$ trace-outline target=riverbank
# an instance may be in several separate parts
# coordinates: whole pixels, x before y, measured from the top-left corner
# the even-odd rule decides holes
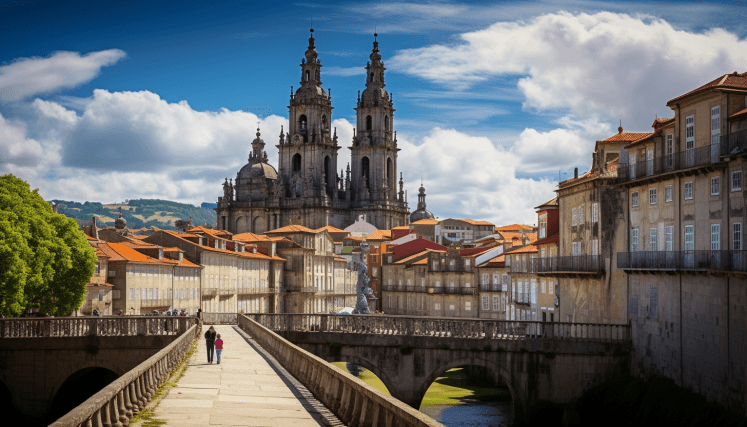
[[[456,368],[448,371],[434,381],[426,393],[421,404],[421,409],[432,406],[444,406],[467,405],[489,402],[512,400],[508,389],[476,384],[470,381],[462,368]],[[386,393],[390,394],[381,380],[368,370],[361,368],[360,379]],[[337,361],[334,365],[348,372],[347,363]]]

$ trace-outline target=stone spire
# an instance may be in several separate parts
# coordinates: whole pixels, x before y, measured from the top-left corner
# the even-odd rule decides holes
[[[318,57],[318,52],[316,51],[313,34],[313,27],[310,31],[309,43],[307,51],[305,53],[305,57],[302,61],[301,68],[302,66],[302,78],[301,82],[302,87],[309,86],[320,86],[322,85],[320,74],[321,63]]]
[[[266,157],[266,153],[264,151],[265,142],[260,138],[260,130],[258,126],[256,134],[256,138],[252,142],[253,151],[250,153],[249,160],[250,163],[257,163],[262,161]]]
[[[377,34],[375,33],[375,39],[373,43],[373,47],[372,52],[369,57],[371,61],[366,65],[367,74],[366,87],[385,88],[384,71],[385,69],[384,64],[381,60],[381,56],[378,45]]]

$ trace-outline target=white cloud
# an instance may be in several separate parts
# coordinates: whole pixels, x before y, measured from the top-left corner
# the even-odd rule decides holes
[[[416,190],[422,178],[426,191],[428,209],[441,218],[456,217],[490,220],[497,224],[518,223],[536,223],[536,214],[533,207],[554,197],[555,182],[541,179],[516,178],[517,156],[486,138],[471,136],[455,130],[436,128],[417,145],[404,137],[400,137],[399,169],[404,173],[405,185],[410,191],[408,199],[412,210],[418,200]]]
[[[391,68],[459,89],[469,88],[476,83],[488,81],[502,75],[524,76],[519,80],[518,87],[525,97],[524,106],[530,109],[557,111],[565,111],[576,117],[599,116],[604,120],[614,117],[639,128],[648,128],[655,113],[667,114],[666,101],[703,84],[722,74],[747,68],[747,41],[719,28],[697,33],[677,30],[664,20],[604,12],[591,15],[561,13],[540,16],[525,22],[498,22],[482,30],[461,34],[461,43],[456,45],[436,45],[400,51],[388,62]]]
[[[44,155],[44,151],[40,143],[33,139],[27,138],[25,124],[18,122],[13,123],[7,120],[0,113],[0,169],[3,165],[12,164],[26,166],[37,166],[41,161]]]
[[[46,58],[35,57],[31,58],[20,58],[7,65],[0,66],[0,102],[14,101],[39,94],[49,93],[78,86],[86,83],[98,76],[102,67],[112,65],[127,55],[119,49],[109,49],[104,51],[92,52],[82,56],[77,52],[59,51]]]
[[[347,67],[331,66],[329,67],[325,67],[324,73],[325,75],[334,76],[348,77],[353,76],[365,75],[366,71],[364,67]]]

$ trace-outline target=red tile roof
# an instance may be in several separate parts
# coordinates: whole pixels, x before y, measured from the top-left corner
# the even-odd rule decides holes
[[[535,209],[539,209],[543,207],[552,206],[558,206],[558,198],[556,197],[552,199],[535,207]]]
[[[268,231],[264,234],[287,233],[299,233],[299,232],[315,234],[316,231],[300,225],[290,225],[288,226],[282,227],[274,230]]]
[[[439,221],[435,219],[425,218],[420,220],[411,223],[411,225],[435,225],[439,223]]]
[[[536,246],[532,245],[527,245],[507,252],[508,255],[511,255],[519,253],[531,253],[538,252],[538,248]]]
[[[651,133],[645,132],[619,132],[619,133],[601,141],[602,142],[631,142],[639,139],[649,135]]]
[[[213,252],[217,252],[232,255],[245,257],[249,258],[270,259],[282,261],[285,261],[285,259],[278,256],[270,257],[259,252],[255,253],[249,251],[241,252],[237,252],[225,249],[220,249],[208,246],[202,246],[192,241],[183,238],[181,234],[170,230],[163,230],[163,232],[167,233],[201,249]]]
[[[226,240],[230,240],[229,237],[233,234],[224,230],[220,230],[210,229],[202,226],[198,226],[186,231],[192,233],[196,233],[201,232],[209,235],[213,237]]]
[[[398,227],[394,227],[390,230],[408,230],[409,232],[409,226],[396,226]]]
[[[125,243],[110,243],[112,242],[100,245],[100,247],[106,254],[110,256],[110,261],[123,261],[138,262],[160,264],[170,264],[140,253]],[[117,258],[113,257],[111,253],[116,254]]]
[[[367,241],[376,240],[390,240],[391,238],[391,231],[389,230],[377,230],[377,231],[373,233],[367,237],[366,238]]]
[[[548,244],[558,244],[559,242],[559,232],[557,232],[545,238],[532,242],[533,245],[538,246]]]
[[[503,267],[505,264],[505,255],[501,254],[487,261],[480,265],[480,267]]]
[[[674,123],[675,119],[674,117],[670,118],[656,118],[652,126],[654,129],[658,129]]]
[[[468,219],[459,219],[462,221],[472,225],[493,225],[495,224],[485,221]]]
[[[445,251],[442,251],[430,249],[425,249],[427,250],[422,251],[399,260],[393,263],[396,264],[406,264],[410,261],[421,256],[425,256],[426,254],[430,252],[445,253]]]
[[[506,231],[530,231],[534,229],[534,227],[521,224],[513,224],[504,226],[494,228],[497,232]]]
[[[484,246],[472,248],[459,249],[459,255],[461,256],[472,257],[476,256],[502,245],[495,244],[490,245],[492,246]]]
[[[713,88],[724,88],[747,89],[747,73],[741,73],[733,72],[735,73],[723,75],[704,85],[699,87],[696,89],[674,98],[668,101],[667,105],[694,94]]]
[[[729,116],[729,119],[731,119],[739,117],[743,115],[747,114],[747,108],[744,109],[739,111]]]
[[[313,231],[319,232],[326,231],[329,233],[347,233],[346,231],[342,230],[341,230],[332,226],[324,226],[326,227],[322,227],[315,230]]]

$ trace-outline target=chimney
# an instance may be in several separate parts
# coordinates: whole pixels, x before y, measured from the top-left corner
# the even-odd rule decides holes
[[[576,168],[578,167],[574,168],[574,179],[577,179],[578,177],[578,168]]]
[[[93,216],[92,217],[91,236],[92,237],[97,240],[99,240],[98,230],[97,223],[97,219],[95,215]]]

